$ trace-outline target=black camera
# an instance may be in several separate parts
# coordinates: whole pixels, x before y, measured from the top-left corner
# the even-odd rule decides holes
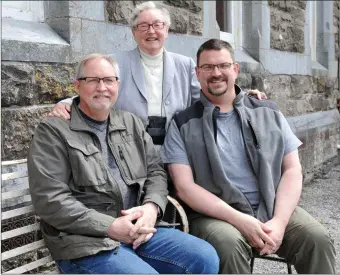
[[[149,116],[148,119],[148,124],[146,128],[146,130],[151,137],[155,145],[162,145],[164,142],[166,130],[165,131],[166,121],[166,117],[156,116]]]

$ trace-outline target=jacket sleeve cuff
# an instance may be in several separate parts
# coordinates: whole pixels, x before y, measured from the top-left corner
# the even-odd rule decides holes
[[[148,202],[151,202],[157,205],[155,206],[158,206],[159,210],[158,213],[158,217],[162,218],[165,212],[166,205],[167,203],[167,199],[163,200],[165,199],[161,196],[157,194],[154,194],[154,195],[146,197],[144,199],[142,204],[144,204]]]
[[[110,225],[114,222],[115,218],[111,216],[96,212],[96,218],[93,222],[94,224],[95,222],[94,227],[96,227],[99,233],[100,232],[104,237],[108,237],[108,229]]]

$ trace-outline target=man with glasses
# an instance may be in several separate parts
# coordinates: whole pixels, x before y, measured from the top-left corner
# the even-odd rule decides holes
[[[28,158],[28,168],[30,191],[35,211],[41,218],[41,231],[52,256],[62,273],[110,274],[135,273],[218,273],[219,260],[215,250],[209,243],[173,228],[158,227],[156,222],[164,213],[167,201],[167,178],[157,151],[141,120],[131,113],[110,108],[115,104],[118,96],[119,80],[117,76],[118,65],[109,57],[99,54],[91,54],[83,59],[79,64],[74,85],[79,95],[73,101],[70,121],[53,117],[46,118],[37,128],[30,147]]]
[[[200,101],[195,102],[193,106],[175,115],[169,128],[162,150],[163,162],[167,164],[178,195],[188,206],[187,212],[190,226],[190,233],[206,240],[214,246],[220,256],[220,273],[226,274],[237,273],[250,273],[250,257],[256,249],[261,255],[275,253],[287,259],[295,268],[298,273],[335,273],[335,250],[330,237],[321,224],[316,221],[305,211],[297,206],[302,188],[302,174],[297,148],[302,144],[293,133],[284,117],[272,102],[259,100],[245,96],[244,92],[235,84],[240,66],[234,61],[233,49],[228,43],[217,39],[213,39],[204,43],[197,52],[197,64],[196,73],[202,89]]]

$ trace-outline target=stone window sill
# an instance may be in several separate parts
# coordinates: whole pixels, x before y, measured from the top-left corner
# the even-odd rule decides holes
[[[71,46],[56,33],[54,32],[52,28],[45,23],[32,22],[22,21],[10,18],[2,18],[2,60],[9,61],[25,61],[48,62],[53,62],[70,63],[71,51]]]

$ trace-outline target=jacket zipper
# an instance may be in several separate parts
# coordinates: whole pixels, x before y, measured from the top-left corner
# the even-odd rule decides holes
[[[123,169],[124,174],[127,179],[127,172],[128,168],[126,164],[125,163],[125,159],[122,148],[120,148],[122,147],[118,145],[118,150],[120,159],[122,163]],[[127,170],[125,169],[126,167],[127,169]]]
[[[139,189],[137,197],[137,205],[140,205],[141,196],[142,196],[144,191],[140,189],[142,188],[139,185]],[[125,159],[124,154],[120,146],[118,146],[119,155],[122,162],[123,164],[125,161]],[[127,176],[126,172],[123,166],[123,171],[125,175],[126,178]],[[125,165],[127,169],[128,169],[127,165]],[[124,166],[124,164],[121,165]]]
[[[126,184],[126,177],[125,172],[122,168],[117,156],[115,150],[113,150],[112,145],[110,141],[108,141],[109,149],[110,147],[111,153],[112,153],[120,171],[122,171],[123,170],[123,179],[125,182]],[[120,214],[120,210],[122,210],[124,208],[122,195],[119,187],[115,180],[114,182],[116,183],[115,185],[119,195],[119,206],[118,208]]]

